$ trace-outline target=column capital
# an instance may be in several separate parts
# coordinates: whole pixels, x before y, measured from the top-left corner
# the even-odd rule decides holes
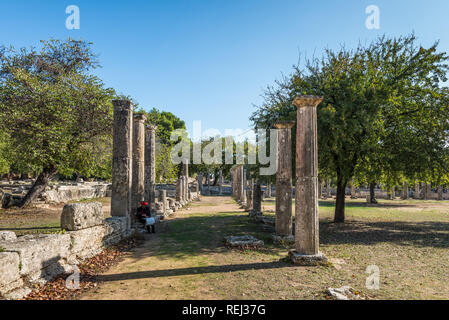
[[[129,110],[130,108],[132,111],[133,107],[133,102],[129,100],[112,100],[112,102],[113,106],[117,108]]]
[[[291,129],[296,123],[295,121],[287,120],[280,120],[282,121],[277,121],[274,125],[275,128],[280,129]]]
[[[158,128],[158,126],[153,124],[146,125],[146,130],[151,131],[156,131]]]
[[[298,96],[294,99],[293,104],[295,106],[298,108],[307,107],[316,107],[322,102],[323,98],[323,97],[308,95],[304,96]]]
[[[138,114],[134,114],[134,121],[140,121],[145,122],[147,119],[146,115],[137,113]]]

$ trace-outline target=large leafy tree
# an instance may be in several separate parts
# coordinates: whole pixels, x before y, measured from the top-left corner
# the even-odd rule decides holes
[[[89,155],[95,149],[94,145],[101,136],[111,135],[113,114],[111,100],[115,95],[114,89],[105,88],[101,80],[91,74],[91,70],[98,67],[98,61],[91,49],[91,44],[81,40],[68,39],[67,41],[54,40],[42,41],[40,50],[23,48],[19,50],[2,47],[0,53],[0,128],[9,134],[15,161],[23,168],[40,173],[33,186],[23,200],[21,206],[29,204],[44,190],[50,180],[59,172],[69,172],[75,168],[79,168],[88,163]]]
[[[297,67],[293,75],[267,91],[267,100],[252,117],[255,126],[262,126],[283,117],[294,119],[295,109],[291,106],[294,96],[308,94],[323,96],[324,100],[318,107],[318,121],[319,165],[325,173],[333,172],[337,182],[337,195],[335,213],[335,222],[344,222],[345,190],[357,171],[366,174],[372,184],[381,175],[391,180],[399,176],[399,172],[407,172],[408,176],[425,171],[447,171],[446,163],[448,151],[446,146],[449,114],[447,88],[441,88],[441,83],[446,82],[447,62],[448,58],[446,54],[437,52],[437,43],[426,49],[418,45],[414,35],[391,39],[381,37],[368,46],[359,46],[353,50],[342,48],[337,51],[327,49],[322,58],[307,61],[305,69]]]

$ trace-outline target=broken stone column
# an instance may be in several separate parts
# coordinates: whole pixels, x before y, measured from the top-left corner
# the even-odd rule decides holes
[[[352,179],[351,184],[351,199],[355,199],[357,198],[356,194],[356,190],[355,186],[354,179]]]
[[[331,198],[332,197],[331,190],[331,180],[329,179],[328,178],[326,186],[327,198]]]
[[[415,183],[415,188],[413,198],[415,199],[419,199],[420,197],[419,183]]]
[[[443,190],[441,185],[439,185],[438,188],[437,192],[438,198],[436,199],[440,200],[443,200]]]
[[[113,152],[112,175],[111,206],[111,215],[114,217],[128,217],[128,228],[130,227],[131,205],[132,166],[133,110],[133,105],[131,101],[125,100],[113,100],[114,115]]]
[[[156,136],[157,126],[151,125],[147,125],[145,133],[146,133],[145,140],[145,200],[149,203],[155,203],[155,197],[156,173]]]
[[[267,185],[267,189],[266,196],[267,198],[271,198],[272,196],[272,187],[271,183],[268,183]]]
[[[242,166],[240,170],[241,172],[241,181],[240,179],[241,184],[240,188],[241,196],[240,198],[242,205],[246,206],[246,169]]]
[[[206,179],[207,187],[207,195],[210,195],[211,193],[211,187],[210,174],[210,170],[209,172],[208,170]]]
[[[219,195],[222,195],[223,193],[223,173],[222,169],[220,169],[219,174],[219,182],[218,180],[219,188]]]
[[[145,193],[145,134],[145,126],[146,116],[142,114],[134,114],[133,131],[133,149],[132,186],[131,191],[132,189],[132,215],[134,216],[141,201],[144,201]]]
[[[291,135],[291,130],[296,123],[292,121],[284,121],[275,123],[275,126],[278,130],[278,155],[277,153],[278,164],[276,178],[276,216],[275,225],[276,235],[284,237],[292,236],[292,157],[291,150],[292,146]]]
[[[203,174],[201,173],[199,173],[197,178],[198,182],[199,193],[200,191],[202,194],[203,188]]]
[[[179,179],[176,182],[176,201],[180,203],[182,202],[182,183],[181,178],[177,178]]]
[[[250,213],[251,216],[255,216],[262,215],[262,211],[261,207],[262,201],[262,190],[260,182],[257,182],[254,187],[253,196],[252,194],[253,200],[253,208],[251,212]]]
[[[319,250],[319,223],[318,200],[318,161],[317,138],[317,106],[322,101],[322,97],[310,96],[302,96],[296,98],[293,103],[297,108],[296,176],[296,192],[295,197],[296,201],[295,210],[295,244],[296,250],[290,251],[289,256],[295,264],[304,265],[316,265],[327,263],[327,259]]]
[[[402,199],[405,200],[407,200],[409,197],[409,189],[408,184],[409,183],[405,182],[404,181],[403,186]]]

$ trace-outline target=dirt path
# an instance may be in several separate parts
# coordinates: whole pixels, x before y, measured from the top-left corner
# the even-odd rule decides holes
[[[224,223],[216,222],[210,225],[200,219],[208,219],[212,215],[220,213],[231,213],[238,214],[243,212],[231,198],[223,197],[203,197],[202,201],[191,204],[188,208],[180,211],[174,216],[162,222],[156,234],[145,235],[146,241],[144,245],[136,249],[119,264],[100,277],[103,282],[96,290],[87,293],[80,298],[84,300],[119,299],[215,299],[219,298],[200,270],[212,266],[221,267],[214,262],[214,257],[225,249],[221,242],[222,239],[206,236],[211,232],[211,228],[222,227]],[[187,219],[197,219],[194,232],[190,233],[188,229]],[[206,235],[203,239],[201,234]]]

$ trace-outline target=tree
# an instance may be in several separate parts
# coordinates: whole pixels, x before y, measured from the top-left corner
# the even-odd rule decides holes
[[[111,101],[115,95],[115,91],[104,87],[100,79],[90,73],[98,64],[96,57],[91,50],[91,43],[80,40],[69,39],[65,41],[53,40],[43,42],[40,50],[23,48],[18,50],[2,47],[0,51],[0,128],[10,135],[15,160],[23,167],[40,173],[34,184],[21,203],[21,207],[30,203],[44,190],[50,180],[59,172],[67,172],[80,166],[80,157],[91,150],[101,136],[111,135],[113,111]]]
[[[357,167],[370,178],[372,184],[379,175],[398,176],[398,172],[407,170],[417,172],[418,168],[425,166],[431,170],[436,167],[447,172],[446,160],[448,152],[447,142],[449,112],[447,107],[448,97],[446,88],[440,88],[440,84],[446,81],[447,64],[447,54],[437,52],[437,43],[427,49],[417,45],[415,35],[390,39],[382,37],[365,47],[360,45],[354,50],[341,49],[337,51],[327,49],[322,58],[307,61],[305,69],[296,67],[293,75],[285,81],[278,83],[278,87],[267,91],[268,98],[252,117],[255,126],[262,125],[282,115],[290,115],[295,111],[291,104],[295,96],[307,94],[323,96],[324,100],[318,107],[318,126],[319,166],[336,174],[337,194],[334,222],[344,222],[345,190],[348,183],[353,177]],[[417,162],[410,166],[410,159]]]

